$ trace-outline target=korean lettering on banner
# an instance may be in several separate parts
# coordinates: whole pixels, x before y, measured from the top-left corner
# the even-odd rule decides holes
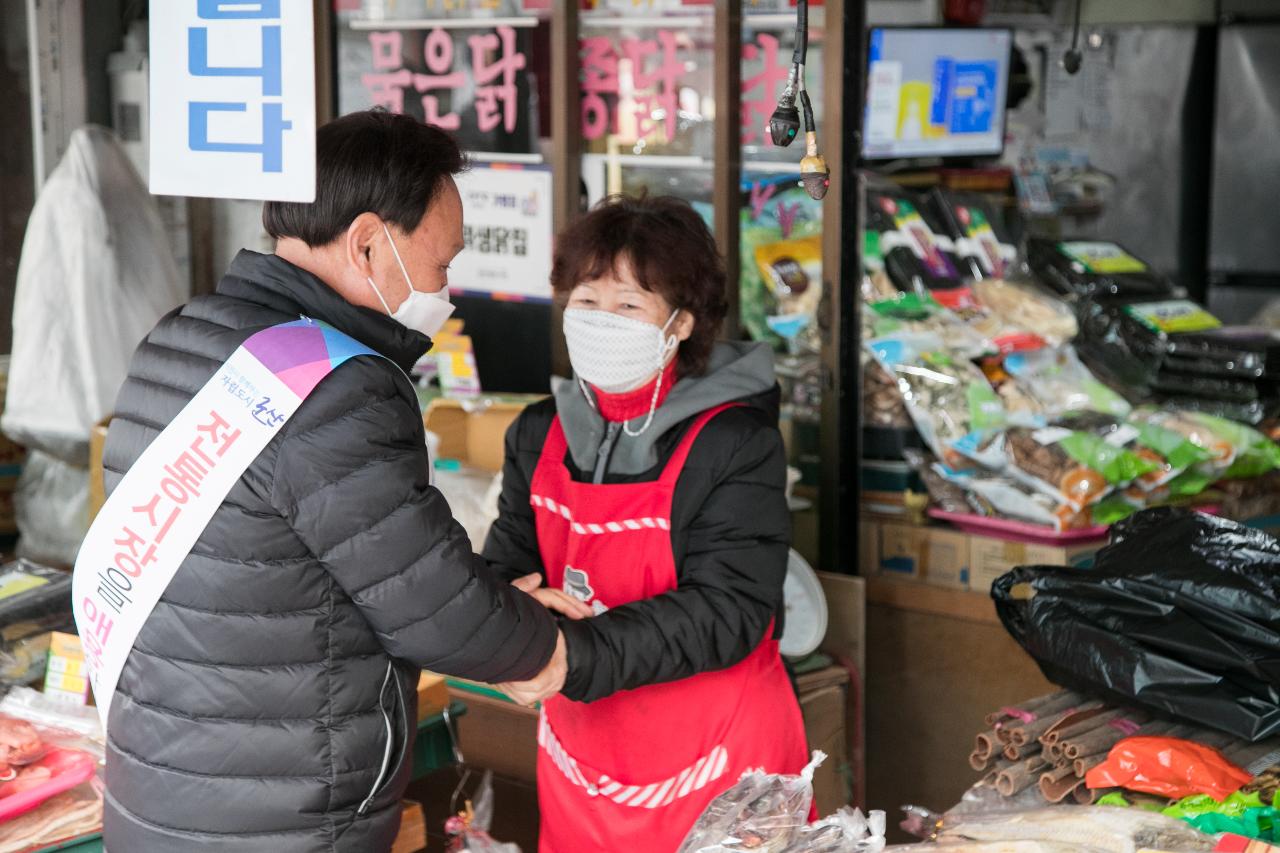
[[[579,41],[582,70],[582,131],[587,140],[599,140],[606,132],[619,133],[621,116],[615,114],[610,123],[610,107],[605,95],[617,98],[620,93],[619,60],[626,60],[630,65],[636,90],[634,115],[637,136],[643,138],[659,130],[655,116],[662,116],[661,133],[666,142],[672,142],[676,136],[680,83],[686,64],[677,56],[677,36],[672,30],[659,29],[654,39],[623,38],[617,46],[608,36],[589,37]]]
[[[114,554],[97,575],[96,598],[86,597],[81,606],[89,621],[89,630],[81,632],[86,659],[93,671],[100,671],[103,648],[108,643],[114,623],[112,615],[119,616],[131,603],[135,583],[156,560],[158,550],[191,501],[199,498],[204,481],[219,465],[222,458],[241,437],[241,430],[232,428],[227,419],[214,408],[209,411],[206,421],[198,423],[173,459],[163,466],[163,475],[155,487],[150,499],[132,508],[131,520],[121,524],[112,539]]]
[[[456,132],[463,127],[463,117],[454,111],[441,111],[441,97],[447,97],[452,107],[457,93],[465,90],[470,82],[474,87],[474,124],[482,134],[500,129],[508,135],[515,133],[520,123],[520,107],[516,74],[527,67],[527,57],[519,50],[516,29],[503,25],[488,33],[470,36],[466,40],[470,62],[469,69],[455,70],[455,45],[450,31],[440,26],[429,30],[422,41],[421,63],[415,57],[411,65],[424,68],[422,72],[413,71],[406,59],[406,35],[415,36],[417,31],[377,31],[369,33],[373,71],[362,75],[361,81],[371,102],[397,113],[405,113],[406,93],[411,91],[419,97],[424,121]]]
[[[314,62],[312,4],[305,0],[189,0],[181,3],[161,3],[151,16],[152,72],[152,191],[159,193],[309,201],[314,198]]]
[[[765,129],[776,106],[778,96],[789,75],[790,67],[785,61],[779,64],[780,42],[778,36],[762,33],[757,36],[754,42],[743,45],[742,54],[744,60],[751,63],[760,62],[760,72],[743,78],[741,88],[743,103],[741,112],[742,130],[741,144],[763,143],[772,144]]]

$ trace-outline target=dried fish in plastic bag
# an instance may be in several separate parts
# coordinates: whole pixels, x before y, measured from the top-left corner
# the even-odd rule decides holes
[[[1136,853],[1145,848],[1185,851],[1211,851],[1216,839],[1196,830],[1181,821],[1141,810],[1127,810],[1104,807],[1059,807],[1009,814],[964,817],[951,824],[945,822],[938,834],[938,841],[1016,842],[1020,841],[1049,842],[1070,845],[1073,849],[1088,848],[1109,853]]]
[[[799,829],[792,844],[785,849],[784,853],[879,853],[884,849],[886,824],[885,812],[873,811],[865,817],[860,810],[845,807],[831,816]]]
[[[734,786],[711,802],[690,831],[678,853],[733,853],[750,850],[765,853],[782,853],[793,843],[800,829],[808,824],[813,795],[812,784],[813,773],[827,756],[816,750],[811,761],[798,776],[768,774],[758,771],[748,771]]]

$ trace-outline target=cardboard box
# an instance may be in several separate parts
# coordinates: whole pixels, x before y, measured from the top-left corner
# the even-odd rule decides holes
[[[440,437],[439,455],[440,459],[454,459],[470,467],[493,472],[501,471],[504,460],[504,443],[507,430],[527,405],[540,399],[536,396],[518,398],[486,399],[467,401],[439,398],[429,404],[424,415],[425,428]]]
[[[928,527],[926,561],[924,576],[925,581],[933,585],[962,590],[968,590],[970,586],[970,553],[969,538],[966,534],[952,530]]]
[[[89,466],[90,475],[89,480],[89,518],[91,523],[106,500],[103,463],[104,446],[111,418],[109,417],[94,425],[91,431],[89,449],[90,453]]]
[[[875,520],[864,518],[859,520],[858,539],[858,565],[856,569],[857,573],[863,575],[875,574],[879,568],[880,540],[879,534],[880,526]]]
[[[460,748],[467,764],[473,767],[493,770],[495,774],[531,784],[536,783],[537,733],[538,711],[517,705],[507,700],[490,695],[492,689],[452,680],[448,683],[450,699],[463,702],[467,707],[467,713],[456,720]]]
[[[410,800],[403,800],[402,805],[402,811],[400,828],[390,853],[419,853],[427,848],[427,837],[426,820],[424,810],[421,804]]]
[[[1025,565],[1074,566],[1089,566],[1095,553],[1105,544],[1105,540],[1067,546],[1055,546],[1013,541],[981,536],[969,536],[970,551],[969,562],[971,588],[977,591],[987,592],[995,580],[1015,567]]]
[[[847,727],[849,674],[843,667],[834,666],[797,676],[800,703],[809,750],[823,750],[829,757],[815,772],[814,785],[815,804],[819,814],[828,815],[849,804],[853,796],[849,781],[858,770],[850,767],[849,737]]]
[[[876,573],[894,576],[902,579],[921,580],[923,576],[923,567],[925,542],[923,529],[904,524],[886,523],[879,525],[878,546],[878,555],[875,563]]]
[[[828,629],[820,647],[821,651],[839,661],[851,663],[859,672],[865,671],[865,638],[866,582],[862,577],[826,572],[817,572],[828,604]]]
[[[964,590],[970,586],[970,545],[966,534],[946,528],[890,523],[879,525],[879,557],[877,568],[879,573],[904,579],[924,581],[935,585]]]
[[[80,638],[73,634],[55,632],[51,635],[49,655],[43,692],[48,697],[71,704],[82,705],[87,704],[89,693],[89,683],[84,661],[84,654]]]
[[[419,722],[443,711],[449,706],[450,701],[447,683],[442,676],[424,671],[421,675],[417,688],[418,703],[417,718]]]

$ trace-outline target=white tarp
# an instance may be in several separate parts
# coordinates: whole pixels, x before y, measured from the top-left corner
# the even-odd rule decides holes
[[[5,409],[0,428],[11,438],[46,457],[18,489],[19,513],[24,554],[67,563],[88,526],[83,513],[76,514],[75,529],[68,527],[68,495],[83,505],[87,495],[88,442],[92,426],[111,412],[135,347],[162,316],[187,299],[188,286],[179,276],[157,206],[116,138],[107,129],[89,126],[74,132],[67,153],[41,190],[30,218],[21,256],[13,314],[13,346]]]

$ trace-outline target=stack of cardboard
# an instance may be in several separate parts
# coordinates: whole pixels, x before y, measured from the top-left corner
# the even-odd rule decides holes
[[[915,524],[864,519],[860,526],[862,574],[920,582],[951,589],[987,592],[995,579],[1019,565],[1081,566],[1089,564],[1104,540],[1058,545],[1042,544],[968,534],[948,526]]]

